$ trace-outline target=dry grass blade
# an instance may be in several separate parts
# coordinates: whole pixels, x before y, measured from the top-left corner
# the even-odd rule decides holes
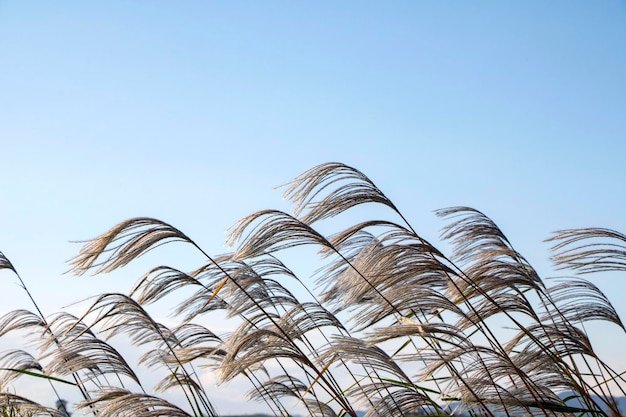
[[[595,357],[590,340],[584,332],[576,327],[568,323],[558,322],[552,324],[540,323],[531,324],[524,330],[510,340],[506,347],[506,351],[521,350],[532,352],[542,351],[546,354],[551,355],[553,359],[561,361],[575,355],[586,355]]]
[[[105,416],[128,417],[152,417],[156,416],[171,417],[191,417],[191,415],[175,405],[160,398],[145,394],[132,393],[126,390],[112,388],[108,390],[104,390],[98,397],[90,401],[85,401],[78,404],[77,408],[83,408],[97,411],[98,415]]]
[[[298,305],[298,301],[290,291],[274,279],[263,277],[254,269],[249,265],[243,262],[236,262],[226,267],[229,277],[224,289],[221,291],[222,297],[228,302],[228,317],[232,317],[240,315],[253,314],[257,311],[275,311],[279,308],[288,308]],[[263,274],[267,271],[261,271]]]
[[[0,270],[3,269],[8,269],[16,273],[16,271],[13,265],[12,264],[5,255],[1,252],[0,253]]]
[[[431,361],[426,369],[426,377],[445,364],[453,361],[459,364],[461,370],[458,375],[453,375],[454,384],[449,384],[446,391],[447,397],[456,398],[466,408],[470,409],[475,406],[482,408],[489,407],[493,413],[505,413],[509,415],[541,413],[543,403],[563,404],[555,393],[574,386],[564,376],[562,370],[554,363],[553,358],[540,351],[512,357],[494,349],[478,345],[472,345],[461,348],[454,348],[438,354],[441,359]]]
[[[27,310],[19,309],[20,310],[15,310],[5,314],[0,320],[0,337],[1,337],[10,332],[18,330],[24,330],[43,329],[47,326],[40,316]]]
[[[177,341],[176,345],[172,346],[171,349],[165,349],[161,347],[148,352],[139,360],[139,364],[144,364],[149,367],[154,366],[162,366],[164,363],[170,367],[174,367],[201,359],[205,361],[219,361],[224,355],[224,351],[219,348],[219,344],[223,341],[211,331],[200,325],[191,323],[187,323],[173,330],[172,332]]]
[[[470,207],[454,207],[435,211],[437,216],[456,219],[443,228],[442,239],[450,241],[453,245],[453,258],[459,265],[482,260],[486,254],[496,254],[502,258],[521,259],[520,255],[513,250],[507,238],[495,223],[483,213]]]
[[[428,397],[408,387],[398,387],[377,399],[376,396],[387,389],[389,384],[373,384],[365,388],[367,393],[376,399],[373,406],[366,413],[364,417],[385,417],[408,416],[437,416],[442,417],[447,415],[440,408],[440,406],[435,403]]]
[[[556,401],[556,393],[577,389],[576,386],[566,373],[564,373],[560,365],[549,355],[545,351],[539,350],[535,351],[525,350],[509,356],[511,360],[507,365],[515,367],[520,370],[520,374],[528,377],[533,383],[535,388],[539,389],[544,400]],[[506,370],[506,366],[502,367]]]
[[[397,212],[396,208],[393,204],[374,184],[369,178],[359,171],[341,163],[326,163],[317,166],[305,172],[288,184],[282,197],[290,199],[295,205],[294,215],[300,218],[304,223],[311,224],[319,220],[337,215],[353,206],[365,203],[382,203]],[[329,187],[338,184],[338,186],[317,201],[315,199],[319,196]],[[305,210],[309,210],[305,215],[300,216]]]
[[[286,416],[291,415],[290,408],[286,407],[282,402],[285,397],[298,399],[305,407],[309,416],[317,416],[336,417],[337,415],[331,406],[322,401],[314,395],[302,381],[290,375],[279,375],[264,382],[248,394],[249,398],[256,400],[263,400],[272,399],[277,408],[280,415]]]
[[[110,272],[162,244],[174,241],[188,242],[206,256],[206,264],[189,273],[167,266],[156,267],[143,276],[129,294],[102,294],[80,320],[68,315],[56,316],[47,327],[44,318],[22,310],[0,317],[0,336],[21,328],[51,333],[40,340],[48,370],[62,375],[79,370],[97,398],[81,403],[103,416],[187,416],[185,411],[156,397],[108,387],[110,373],[118,374],[121,385],[134,376],[119,354],[96,336],[97,331],[108,337],[123,335],[142,350],[139,364],[161,372],[157,390],[180,389],[193,415],[215,415],[195,366],[215,369],[221,383],[242,375],[254,385],[253,398],[265,400],[277,415],[291,415],[293,401],[300,401],[309,416],[338,417],[357,416],[354,406],[367,408],[367,416],[387,417],[425,415],[448,416],[459,411],[474,417],[500,417],[617,414],[617,407],[610,391],[615,385],[622,394],[624,378],[597,357],[581,324],[589,320],[608,321],[624,327],[611,303],[593,284],[576,278],[547,288],[533,267],[518,253],[495,223],[480,211],[464,206],[436,211],[450,221],[441,235],[453,248],[450,258],[421,238],[395,206],[369,178],[356,169],[340,163],[328,163],[313,167],[288,184],[283,195],[295,204],[294,216],[277,210],[263,210],[243,218],[231,228],[227,241],[236,252],[212,258],[179,230],[159,220],[142,217],[123,222],[97,238],[86,242],[70,266],[75,274]],[[606,229],[580,229],[557,232],[554,249],[556,264],[583,272],[626,269],[626,236]],[[277,258],[283,249],[314,244],[324,265],[316,271],[317,285],[314,292]],[[346,227],[327,238],[310,226],[366,203],[400,218],[403,226],[387,220],[367,220]],[[179,297],[174,315],[185,320],[168,328],[151,318],[144,305],[167,299],[176,292]],[[239,326],[224,341],[200,324],[215,309],[225,309],[218,315]],[[16,351],[5,358],[12,367],[29,369],[37,364]],[[568,390],[582,408],[570,407],[555,394]],[[16,270],[0,252],[0,269]],[[606,413],[600,410],[605,405],[612,409]]]
[[[288,368],[297,369],[309,382],[309,386],[315,381],[317,388],[329,395],[352,416],[356,416],[343,394],[338,388],[331,373],[326,372],[327,368],[320,370],[321,366],[316,359],[318,355],[314,351],[308,350],[308,355],[300,348],[308,342],[298,343],[282,328],[273,323],[278,323],[277,317],[264,313],[255,318],[251,318],[229,337],[223,348],[227,353],[219,367],[220,375],[220,381],[228,381],[238,374],[251,375],[262,373],[269,375],[266,364],[278,365],[285,374]],[[272,323],[262,326],[258,325],[267,320],[272,316]],[[314,389],[307,392],[316,397]],[[321,410],[319,404],[315,412]]]
[[[455,287],[449,287],[449,297],[458,302],[462,298],[471,298],[486,292],[511,291],[518,292],[528,290],[544,292],[544,285],[534,269],[521,259],[515,260],[509,257],[513,253],[507,249],[503,257],[503,251],[487,251],[482,253],[480,258],[463,270],[463,274],[471,279],[464,280],[460,279],[455,281]]]
[[[142,217],[127,220],[119,224],[103,234],[91,240],[86,241],[76,257],[72,258],[69,262],[71,266],[69,271],[77,275],[82,275],[92,268],[95,274],[109,272],[126,265],[134,259],[156,247],[172,241],[180,241],[194,243],[179,230],[164,222],[151,218]]]
[[[120,353],[110,345],[103,341],[94,337],[88,336],[86,332],[81,338],[68,341],[63,343],[62,348],[55,351],[51,354],[52,360],[47,364],[46,369],[48,373],[56,375],[72,375],[82,370],[86,375],[88,380],[96,381],[99,377],[106,375],[126,376],[135,382],[140,385],[138,377]]]
[[[386,375],[392,375],[395,380],[410,384],[411,380],[404,372],[397,362],[392,359],[385,351],[377,346],[369,344],[362,340],[351,337],[341,336],[336,336],[332,341],[329,347],[323,354],[321,359],[322,363],[330,361],[335,362],[342,360],[364,366],[370,370],[375,370],[383,373]]]
[[[368,413],[375,415],[395,416],[400,415],[410,415],[419,411],[440,409],[437,404],[426,392],[437,393],[435,391],[415,385],[412,379],[404,371],[397,361],[389,356],[385,350],[352,337],[338,337],[332,340],[331,347],[323,354],[323,361],[350,362],[360,365],[366,370],[367,374],[363,379],[348,390],[348,395],[355,398],[358,404],[368,407]]]
[[[460,349],[465,349],[471,346],[471,341],[456,327],[452,325],[444,323],[419,323],[413,320],[406,318],[401,318],[397,324],[378,328],[369,333],[367,341],[372,344],[379,344],[388,340],[398,338],[403,338],[409,336],[415,336],[423,338],[427,338],[452,345]]]
[[[259,401],[265,401],[269,404],[273,404],[276,408],[276,414],[285,415],[291,414],[286,407],[280,401],[285,397],[295,398],[302,401],[302,393],[307,390],[307,386],[300,380],[290,375],[280,375],[259,384],[252,390],[248,392],[248,399]],[[319,404],[319,400],[312,408],[305,404],[309,412]]]
[[[183,388],[187,388],[190,392],[197,392],[199,393],[203,391],[202,385],[189,376],[189,374],[184,373],[173,370],[171,374],[167,375],[159,381],[157,383],[154,387],[155,392],[165,392],[169,390],[175,390]]]
[[[86,314],[101,312],[95,323],[105,325],[104,331],[111,337],[120,333],[126,333],[134,344],[139,346],[148,343],[157,343],[157,349],[162,349],[166,355],[172,355],[180,372],[185,375],[185,379],[178,381],[180,388],[193,388],[200,385],[191,386],[182,382],[193,379],[185,368],[184,365],[176,355],[176,348],[179,344],[175,334],[162,324],[155,322],[152,318],[136,301],[125,295],[112,293],[100,296]],[[191,392],[187,398],[192,408],[196,398],[200,401],[203,408],[213,415],[212,406],[206,396],[205,391]],[[172,376],[178,380],[176,373]]]
[[[284,358],[306,366],[311,366],[311,361],[281,332],[268,326],[264,328],[253,327],[246,323],[227,340],[224,346],[226,353],[222,362],[219,367],[220,374],[219,378],[221,382],[230,380],[236,376],[252,371],[267,361]]]
[[[356,331],[373,325],[386,317],[393,316],[399,313],[408,314],[415,311],[433,312],[440,310],[458,311],[455,305],[441,294],[441,290],[445,289],[452,271],[435,257],[429,246],[403,233],[397,235],[397,229],[393,228],[379,238],[362,230],[347,237],[344,233],[339,235],[339,242],[332,238],[331,243],[338,245],[345,254],[327,266],[320,277],[319,282],[325,285],[325,290],[321,298],[322,302],[331,304],[336,312],[348,308],[356,308],[356,313],[351,317]]]
[[[456,322],[455,327],[460,331],[465,331],[476,326],[477,323],[482,323],[491,317],[502,314],[505,310],[507,314],[516,313],[520,313],[532,319],[536,318],[536,314],[532,305],[527,299],[514,292],[499,291],[495,293],[491,293],[489,299],[481,298],[472,303],[473,308],[464,315]]]
[[[21,375],[20,371],[42,371],[43,369],[39,362],[29,353],[23,350],[14,349],[2,353],[0,357],[0,391],[5,391],[6,388],[13,380]]]
[[[337,417],[337,413],[327,404],[323,403],[318,400],[314,399],[305,399],[304,402],[307,407],[309,411],[309,415],[312,417]]]
[[[101,294],[84,315],[83,318],[93,313],[99,314],[92,326],[93,327],[100,324],[104,327],[103,331],[110,337],[120,333],[126,333],[130,335],[134,343],[138,345],[163,340],[169,332],[165,327],[154,321],[150,315],[133,299],[123,294],[115,293]]]
[[[7,415],[21,415],[63,417],[67,417],[67,415],[55,409],[44,406],[21,396],[5,392],[1,392],[0,395],[0,411],[8,413]]]
[[[182,300],[174,309],[172,314],[175,316],[181,316],[184,322],[188,322],[201,315],[216,310],[223,310],[228,308],[227,303],[220,297],[215,297],[211,298],[213,293],[202,287],[192,295]]]
[[[189,286],[197,286],[204,287],[196,278],[174,268],[166,266],[159,266],[148,271],[140,280],[130,292],[129,296],[135,298],[140,305],[153,303],[181,288]]]
[[[257,400],[261,400],[263,395],[270,395],[276,398],[288,396],[290,397],[301,398],[303,393],[307,391],[307,385],[295,377],[288,375],[279,375],[264,382],[257,388],[249,392],[249,398]]]
[[[520,400],[524,397],[531,398],[552,399],[557,398],[551,388],[571,388],[572,386],[567,380],[561,377],[562,373],[550,356],[540,351],[523,353],[519,355],[507,356],[496,351],[482,346],[474,346],[459,352],[459,356],[466,365],[463,371],[468,378],[492,382],[482,389],[491,392],[495,388],[511,392],[515,391]],[[474,393],[482,392],[476,386],[472,386]],[[489,398],[487,394],[483,392],[484,398]]]
[[[342,231],[332,236],[329,240],[337,249],[342,251],[347,247],[358,246],[359,240],[354,238],[360,234],[367,244],[367,236],[377,236],[378,240],[388,243],[403,244],[420,244],[425,253],[431,253],[436,256],[442,256],[442,254],[433,246],[418,236],[412,231],[394,222],[383,220],[370,220],[361,222],[349,227]],[[368,232],[368,230],[382,230],[382,232],[377,234]]]
[[[549,288],[548,292],[554,302],[558,307],[558,311],[568,320],[575,323],[593,320],[599,320],[613,323],[626,330],[617,312],[607,297],[595,284],[581,278],[572,278],[564,280]],[[557,311],[553,308],[547,312],[553,317],[557,316]]]
[[[157,349],[162,349],[166,355],[170,355],[176,363],[177,371],[185,376],[180,380],[176,372],[170,374],[183,390],[200,388],[198,391],[184,392],[191,407],[196,406],[198,410],[204,409],[210,415],[214,415],[211,404],[202,388],[199,384],[192,385],[185,382],[194,379],[176,354],[176,347],[180,345],[175,334],[162,324],[155,322],[149,314],[133,299],[125,295],[112,293],[100,296],[85,315],[95,312],[100,313],[95,324],[101,324],[105,326],[104,331],[111,336],[121,333],[126,333],[134,344],[141,345],[148,343],[157,343]]]
[[[626,235],[613,230],[601,228],[585,228],[581,229],[558,230],[547,242],[556,242],[552,249],[554,253],[552,258],[559,269],[571,268],[581,273],[590,273],[608,271],[626,271]]]
[[[329,327],[336,329],[345,330],[341,322],[332,314],[319,304],[311,302],[296,305],[286,312],[285,312],[280,321],[279,325],[291,340],[301,340],[309,331],[323,327]]]
[[[267,252],[273,252],[296,246],[307,244],[317,244],[323,246],[330,246],[325,238],[305,223],[286,213],[276,210],[264,210],[245,217],[231,228],[231,232],[227,239],[227,245],[232,245],[241,240],[246,232],[245,238],[233,256],[233,260],[243,260],[256,257]]]
[[[214,343],[221,343],[221,339],[213,332],[201,325],[192,323],[188,323],[177,328],[173,331],[176,336],[178,343],[181,348],[186,348],[197,347],[201,344]]]

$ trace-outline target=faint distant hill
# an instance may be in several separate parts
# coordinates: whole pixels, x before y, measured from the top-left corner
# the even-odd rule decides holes
[[[220,416],[223,417],[276,417],[274,416],[269,414],[257,413],[255,414],[231,414]],[[296,417],[295,414],[294,417]],[[296,416],[299,417],[301,416]]]
[[[621,415],[626,417],[626,397],[616,397],[615,400]],[[571,399],[567,403],[568,406],[573,407],[586,408],[582,402]],[[559,397],[563,399],[571,396],[573,392],[564,392],[559,394]],[[454,416],[461,417],[468,417],[468,413],[460,413],[456,412]],[[603,404],[599,397],[595,396],[592,396],[593,400],[599,404]],[[447,405],[453,409],[459,404],[452,402]],[[602,409],[610,415],[608,407],[603,407]],[[536,415],[541,416],[544,414],[540,412],[537,412]],[[496,416],[505,415],[500,413],[496,413]]]
[[[259,413],[255,413],[257,414],[232,414],[220,416],[223,417],[276,417],[273,415]],[[362,417],[367,413],[364,411],[357,411],[357,413],[358,417]],[[302,417],[301,415],[295,414],[291,416],[294,417]]]
[[[220,416],[221,417],[276,417],[273,415],[259,413],[255,413],[257,414],[231,414]],[[365,411],[361,411],[357,410],[356,412],[358,417],[364,417],[366,413]],[[294,414],[290,417],[305,417],[303,416],[298,414]]]
[[[269,414],[257,413],[255,414],[231,414],[220,416],[223,417],[276,417],[274,416]]]
[[[247,413],[245,414],[233,414],[223,415],[220,417],[275,417],[275,416],[271,414],[257,413],[251,414]],[[303,416],[298,415],[294,415],[291,417],[301,417]]]
[[[626,397],[616,397],[615,399],[619,410],[622,415],[626,415]],[[578,407],[584,407],[581,401],[570,400],[567,404],[571,406]],[[558,395],[562,398],[568,397],[572,393],[562,393]],[[593,400],[601,404],[600,398],[592,395]],[[604,411],[608,411],[606,408]]]
[[[276,416],[260,413],[255,414],[237,414],[225,415],[221,417],[274,417]],[[616,400],[619,409],[622,415],[626,417],[626,397],[617,397]],[[573,401],[569,401],[568,405],[575,407],[578,406],[582,407],[582,404],[577,404]],[[363,417],[366,413],[363,411],[357,411],[358,417]],[[568,393],[563,393],[560,395],[563,399],[568,396]],[[294,415],[291,417],[303,417],[298,415]],[[595,400],[599,400],[596,396]]]

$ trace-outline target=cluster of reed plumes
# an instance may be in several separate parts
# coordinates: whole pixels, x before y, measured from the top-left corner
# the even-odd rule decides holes
[[[312,416],[353,416],[365,409],[368,416],[418,416],[619,415],[615,397],[624,395],[625,378],[596,355],[584,327],[588,321],[609,321],[619,333],[625,329],[610,301],[593,283],[578,277],[545,282],[488,217],[473,208],[457,207],[436,211],[447,222],[441,238],[453,249],[446,255],[414,230],[397,207],[362,173],[341,163],[328,163],[310,169],[285,186],[285,195],[296,206],[293,215],[271,209],[255,213],[233,225],[228,241],[235,251],[212,258],[182,231],[153,218],[131,218],[85,244],[70,265],[75,274],[111,272],[164,243],[180,241],[201,252],[207,261],[191,273],[160,265],[146,273],[128,294],[101,294],[81,318],[63,312],[50,317],[20,309],[1,318],[0,336],[17,329],[28,329],[40,335],[41,358],[16,349],[2,356],[0,388],[4,393],[0,400],[34,413],[57,414],[9,391],[11,378],[47,377],[51,384],[72,383],[84,399],[74,406],[94,415],[135,416],[217,416],[200,372],[214,372],[222,383],[245,377],[253,387],[249,397],[266,403],[278,415],[289,416],[295,402]],[[626,270],[626,236],[606,229],[561,230],[552,237],[556,266],[584,273]],[[125,335],[145,352],[139,363],[162,371],[162,379],[155,388],[143,386],[133,368],[109,341],[115,335]],[[285,250],[304,245],[317,248],[322,267],[311,277],[300,277],[280,259]],[[317,230],[348,221],[353,208],[367,203],[385,207],[390,215],[385,219],[359,222],[329,236]],[[145,306],[163,299],[177,301],[172,310],[179,324],[167,327],[151,318]],[[217,335],[208,328],[213,316],[230,320],[234,330],[229,335]],[[176,405],[166,400],[168,391],[182,392],[187,403]],[[0,256],[0,267],[15,271],[9,260]]]

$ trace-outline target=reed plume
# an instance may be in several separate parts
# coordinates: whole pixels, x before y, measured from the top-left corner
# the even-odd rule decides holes
[[[32,328],[41,335],[39,358],[16,349],[1,356],[5,383],[27,371],[61,379],[74,375],[76,388],[84,391],[84,399],[77,406],[96,415],[218,415],[201,376],[212,371],[223,385],[243,377],[253,387],[248,397],[265,403],[277,415],[290,416],[294,399],[308,415],[330,417],[357,416],[357,410],[366,410],[366,416],[572,416],[618,416],[617,398],[626,388],[623,371],[615,370],[597,354],[585,326],[594,321],[606,322],[623,335],[625,327],[608,297],[591,280],[575,277],[546,280],[514,247],[503,231],[484,213],[463,205],[436,211],[445,224],[440,238],[452,248],[448,254],[419,234],[402,211],[365,174],[343,163],[326,163],[310,169],[285,186],[284,196],[294,204],[294,211],[263,210],[245,217],[231,228],[227,241],[233,252],[210,257],[190,236],[160,220],[142,217],[125,221],[86,243],[70,264],[73,274],[112,272],[159,246],[175,241],[183,242],[206,259],[193,271],[182,271],[176,266],[158,265],[139,278],[128,294],[109,293],[98,296],[81,318],[61,312],[48,318],[19,309],[0,318],[0,334]],[[561,231],[552,236],[555,266],[586,274],[626,270],[626,236],[607,229],[574,229]],[[112,342],[122,335],[143,352],[138,364],[162,372],[156,386],[148,388]],[[305,260],[318,267],[314,274],[302,276],[290,254],[295,247],[318,252]],[[171,300],[173,325],[165,326],[150,315],[149,305]],[[387,211],[386,217],[353,221],[353,208],[373,204]],[[210,329],[215,317],[231,325],[232,332],[220,336]],[[169,403],[167,393],[181,392],[187,404]],[[0,255],[0,268],[17,273],[6,257]],[[335,224],[344,226],[330,233],[324,232]],[[11,399],[21,406],[26,400]]]

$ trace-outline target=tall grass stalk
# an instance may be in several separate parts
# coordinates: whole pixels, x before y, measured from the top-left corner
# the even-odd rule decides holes
[[[624,370],[615,370],[595,352],[585,326],[592,321],[605,321],[622,333],[625,327],[607,297],[592,282],[578,277],[546,282],[486,215],[470,207],[452,207],[435,213],[446,221],[441,238],[453,248],[447,255],[419,234],[402,211],[362,172],[340,163],[326,163],[310,169],[285,186],[284,196],[294,204],[293,214],[268,209],[247,216],[232,227],[227,241],[233,252],[211,257],[188,235],[161,220],[146,218],[128,219],[85,244],[70,264],[73,274],[112,272],[161,245],[179,240],[205,257],[205,263],[189,273],[170,266],[156,266],[139,279],[128,295],[112,293],[98,296],[81,318],[62,313],[48,317],[23,311],[9,313],[0,322],[0,335],[24,328],[40,334],[40,358],[15,353],[3,356],[8,379],[32,377],[33,369],[49,379],[71,377],[84,399],[75,406],[95,415],[173,415],[218,416],[201,377],[202,372],[214,372],[222,384],[244,377],[253,387],[250,398],[264,402],[277,415],[290,415],[295,400],[309,416],[357,416],[357,410],[366,410],[366,416],[464,415],[473,416],[619,416],[616,397],[625,395]],[[607,229],[559,230],[552,238],[555,265],[585,274],[612,271],[626,272],[626,236]],[[138,363],[161,371],[162,378],[154,388],[145,388],[136,371],[109,342],[121,334],[145,352]],[[289,265],[289,251],[297,247],[313,247],[319,252],[308,261],[320,267],[314,276],[299,276]],[[354,206],[377,205],[388,209],[388,217],[355,222],[329,235],[319,232],[353,219]],[[152,317],[145,306],[163,299],[176,300],[173,309],[177,324],[167,327]],[[213,334],[208,324],[215,317],[226,317],[234,330],[228,335]],[[173,390],[181,393],[187,404],[174,404],[166,399]],[[0,267],[18,274],[5,256],[1,256]],[[8,392],[10,385],[0,380],[1,392]],[[54,413],[42,407],[34,413]]]

